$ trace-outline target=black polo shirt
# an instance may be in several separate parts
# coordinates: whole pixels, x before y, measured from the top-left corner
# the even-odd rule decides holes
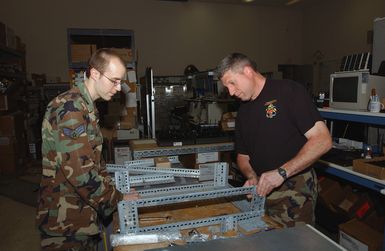
[[[264,172],[275,169],[281,166],[296,155],[306,142],[307,140],[304,134],[315,125],[316,122],[323,120],[305,89],[301,84],[287,80],[266,80],[265,85],[260,94],[255,100],[243,103],[239,109],[236,124],[236,152],[242,154],[249,155],[251,165],[259,176]]]

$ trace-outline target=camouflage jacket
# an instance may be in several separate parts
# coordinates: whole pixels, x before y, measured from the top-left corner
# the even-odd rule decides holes
[[[36,220],[39,230],[50,236],[93,235],[99,233],[98,215],[97,211],[107,216],[113,212],[122,196],[115,188],[101,161],[101,155],[103,138],[98,123],[98,112],[84,83],[77,83],[72,89],[59,95],[49,103],[42,124],[42,141],[43,171],[39,194]]]

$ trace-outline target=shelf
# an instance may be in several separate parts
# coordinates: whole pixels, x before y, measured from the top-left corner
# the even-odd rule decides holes
[[[95,45],[97,49],[104,48],[130,49],[132,54],[131,60],[127,63],[126,68],[135,68],[135,64],[134,61],[135,57],[134,34],[133,30],[113,29],[82,29],[70,28],[67,29],[68,51],[68,57],[69,67],[73,69],[86,69],[88,66],[88,62],[72,62],[71,47],[73,45]]]
[[[381,180],[368,176],[364,174],[353,171],[352,167],[351,166],[347,167],[344,167],[327,161],[321,160],[318,161],[322,163],[326,165],[326,166],[323,171],[338,177],[349,181],[360,185],[376,191],[384,195],[385,195],[385,180]]]
[[[0,77],[13,78],[21,79],[25,79],[26,77],[25,73],[16,73],[18,74],[13,73],[1,72],[0,70]]]
[[[4,53],[10,55],[10,56],[23,57],[25,56],[25,53],[20,51],[14,50],[16,49],[9,48],[5,46],[0,44],[0,53],[2,54]]]
[[[160,156],[168,156],[185,154],[200,153],[212,152],[221,151],[230,151],[234,150],[234,143],[230,142],[225,143],[207,144],[193,145],[189,145],[177,147],[158,147],[150,149],[136,150],[132,149],[133,158],[134,160],[144,158]]]
[[[318,109],[322,117],[326,119],[337,120],[356,122],[362,123],[366,123],[380,125],[385,125],[385,113],[374,113],[365,111],[351,110],[344,110],[329,108],[320,108]]]
[[[323,165],[325,172],[338,177],[373,190],[378,192],[380,194],[385,195],[385,181],[381,180],[353,171],[351,167],[342,167],[333,163],[328,162],[320,160],[319,162]],[[322,117],[326,119],[335,120],[339,120],[348,121],[371,124],[376,125],[385,125],[385,113],[373,113],[365,111],[349,110],[344,110],[329,108],[320,108],[319,111]],[[382,250],[385,251],[385,242],[384,242]],[[385,230],[384,232],[384,241],[385,239]]]

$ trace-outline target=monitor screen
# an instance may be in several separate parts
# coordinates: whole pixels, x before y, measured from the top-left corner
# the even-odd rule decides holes
[[[354,77],[338,77],[334,78],[333,83],[333,97],[332,97],[334,102],[357,102],[358,81],[358,77]]]

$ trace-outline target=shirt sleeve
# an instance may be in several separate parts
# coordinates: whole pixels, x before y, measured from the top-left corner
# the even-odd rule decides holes
[[[80,197],[83,201],[91,206],[100,213],[102,212],[107,215],[113,212],[116,208],[117,202],[122,199],[122,195],[114,186],[111,179],[106,170],[100,167],[100,158],[102,147],[101,141],[100,144],[92,141],[97,135],[87,135],[89,123],[88,110],[77,108],[73,101],[68,101],[60,112],[57,117],[57,128],[56,143],[57,155],[60,159],[58,168],[62,175],[65,175],[65,179]]]
[[[238,112],[238,115],[236,119],[235,128],[235,149],[237,154],[240,154],[249,155],[247,149],[246,143],[244,139],[242,138],[245,136],[243,136],[241,128],[242,128],[242,124],[241,120],[242,116],[241,114],[242,112],[240,109]]]
[[[322,117],[317,109],[310,96],[306,91],[306,89],[301,85],[297,83],[294,83],[292,91],[292,98],[289,105],[290,109],[291,117],[299,130],[303,135],[314,126],[317,121],[323,121]]]

